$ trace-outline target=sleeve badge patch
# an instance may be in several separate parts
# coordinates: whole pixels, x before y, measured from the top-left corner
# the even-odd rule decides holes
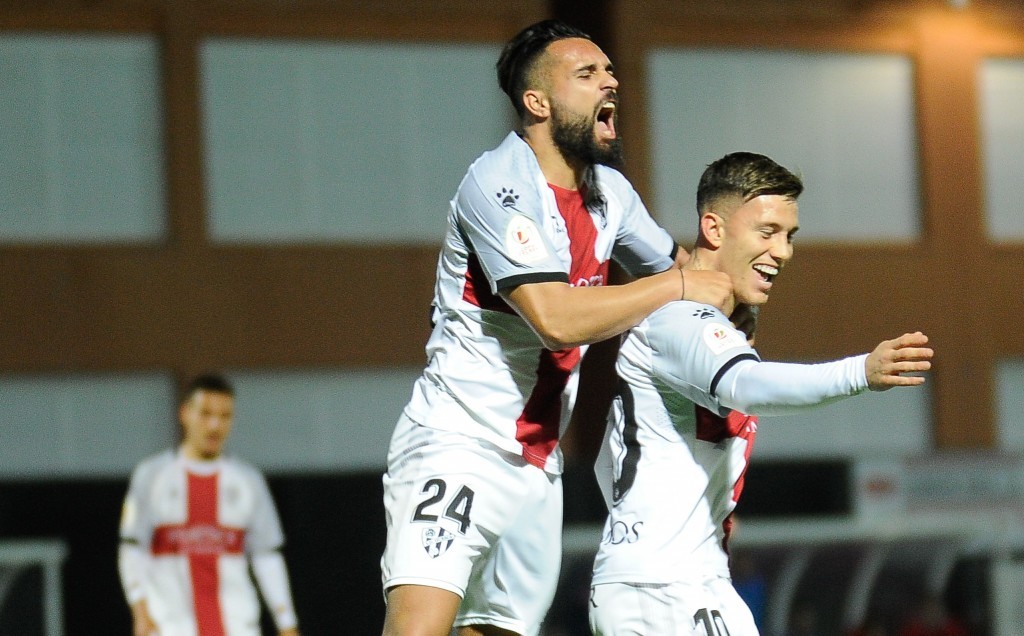
[[[509,257],[514,261],[525,264],[540,262],[548,257],[548,250],[541,237],[539,229],[534,222],[522,215],[514,214],[509,220],[505,233],[505,247]]]
[[[744,336],[739,332],[725,325],[718,323],[710,323],[705,326],[703,330],[703,339],[705,343],[715,355],[719,355],[728,350],[737,347],[747,347],[748,344]]]

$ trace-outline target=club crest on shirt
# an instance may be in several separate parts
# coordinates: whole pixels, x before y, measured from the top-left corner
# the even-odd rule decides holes
[[[542,261],[548,256],[548,251],[541,237],[539,229],[533,221],[522,215],[516,214],[511,216],[505,230],[505,247],[509,257],[516,262],[527,264]]]
[[[433,526],[424,529],[422,535],[422,544],[427,554],[432,558],[436,558],[446,553],[453,543],[455,538],[453,533],[440,526]]]
[[[718,323],[710,323],[704,327],[702,336],[705,343],[715,355],[719,355],[732,348],[749,346],[743,335],[734,329]]]

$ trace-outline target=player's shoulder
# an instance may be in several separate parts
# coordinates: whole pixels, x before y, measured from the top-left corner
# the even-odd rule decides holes
[[[145,479],[174,464],[176,455],[176,451],[172,449],[166,449],[159,452],[149,455],[136,464],[132,472],[132,478],[137,480],[141,479]]]
[[[647,320],[652,326],[662,324],[677,325],[681,322],[698,324],[723,323],[730,324],[728,319],[717,307],[688,300],[680,300],[665,304],[650,315]]]
[[[747,346],[746,338],[719,309],[713,306],[685,300],[668,303],[654,312],[642,323],[648,339],[651,343],[688,342],[701,341],[718,353],[734,346]]]
[[[610,189],[617,194],[628,192],[632,192],[634,189],[631,183],[625,175],[618,170],[609,166],[603,165],[594,165],[594,173],[599,185],[603,191]]]
[[[136,469],[149,469],[173,463],[176,456],[176,450],[168,448],[152,454],[141,460],[137,465]]]
[[[536,188],[536,182],[540,173],[535,154],[525,141],[513,132],[508,135],[499,146],[480,155],[471,165],[462,184],[464,190],[468,182],[486,191],[495,190],[495,195],[500,199],[504,196],[512,196],[508,203],[514,203],[516,198]],[[501,203],[506,203],[502,198]]]
[[[226,454],[221,457],[225,469],[237,472],[249,479],[264,480],[263,472],[253,463],[243,458],[230,454]]]

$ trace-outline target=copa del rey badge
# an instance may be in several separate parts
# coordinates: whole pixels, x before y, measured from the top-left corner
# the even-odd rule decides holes
[[[747,346],[748,344],[740,332],[717,323],[710,323],[705,326],[703,330],[703,338],[705,343],[715,355],[719,355],[724,352],[732,348]]]
[[[506,227],[505,238],[505,245],[507,253],[512,260],[522,263],[534,263],[543,260],[547,257],[547,249],[540,235],[540,231],[534,222],[523,215],[515,214],[510,219]]]
[[[434,526],[423,529],[422,540],[423,546],[428,555],[434,559],[444,554],[451,546],[454,541],[455,537],[453,533],[439,526]]]

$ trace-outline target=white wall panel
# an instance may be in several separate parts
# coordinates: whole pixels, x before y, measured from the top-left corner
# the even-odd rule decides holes
[[[331,371],[279,371],[237,372],[229,374],[236,387],[236,419],[229,450],[271,471],[383,471],[390,437],[401,411],[411,396],[413,383],[423,369],[413,368]]]
[[[0,241],[24,243],[134,242],[159,240],[165,230],[165,219],[158,51],[155,38],[144,36],[78,36],[0,35],[0,164]]]
[[[480,45],[350,44],[217,40],[203,43],[202,64],[206,146],[207,188],[213,238],[223,242],[281,242],[440,243],[448,204],[470,163],[482,152],[497,145],[509,129],[511,107],[497,85],[494,68],[498,47]]]
[[[929,452],[933,448],[930,391],[927,383],[922,387],[866,393],[823,407],[793,415],[761,417],[754,453],[755,459],[762,458],[867,458],[915,456]]]
[[[995,241],[1024,241],[1024,213],[1021,209],[1021,202],[1024,198],[1024,181],[1021,168],[1024,162],[1024,59],[987,59],[980,68],[981,134],[983,149],[988,234]]]
[[[0,477],[9,479],[96,476],[127,477],[134,465],[145,456],[169,446],[178,439],[173,378],[168,374],[87,374],[40,376],[8,376],[0,378]]]
[[[996,368],[996,414],[999,449],[1012,453],[1024,453],[1024,359],[999,361]]]
[[[741,150],[766,154],[803,177],[807,189],[800,199],[801,225],[799,239],[856,242],[907,242],[920,235],[919,188],[911,60],[897,55],[869,54],[811,54],[746,50],[656,49],[649,56],[647,72],[654,199],[649,207],[670,231],[688,244],[696,237],[695,194],[699,177],[708,163],[728,153]]]

